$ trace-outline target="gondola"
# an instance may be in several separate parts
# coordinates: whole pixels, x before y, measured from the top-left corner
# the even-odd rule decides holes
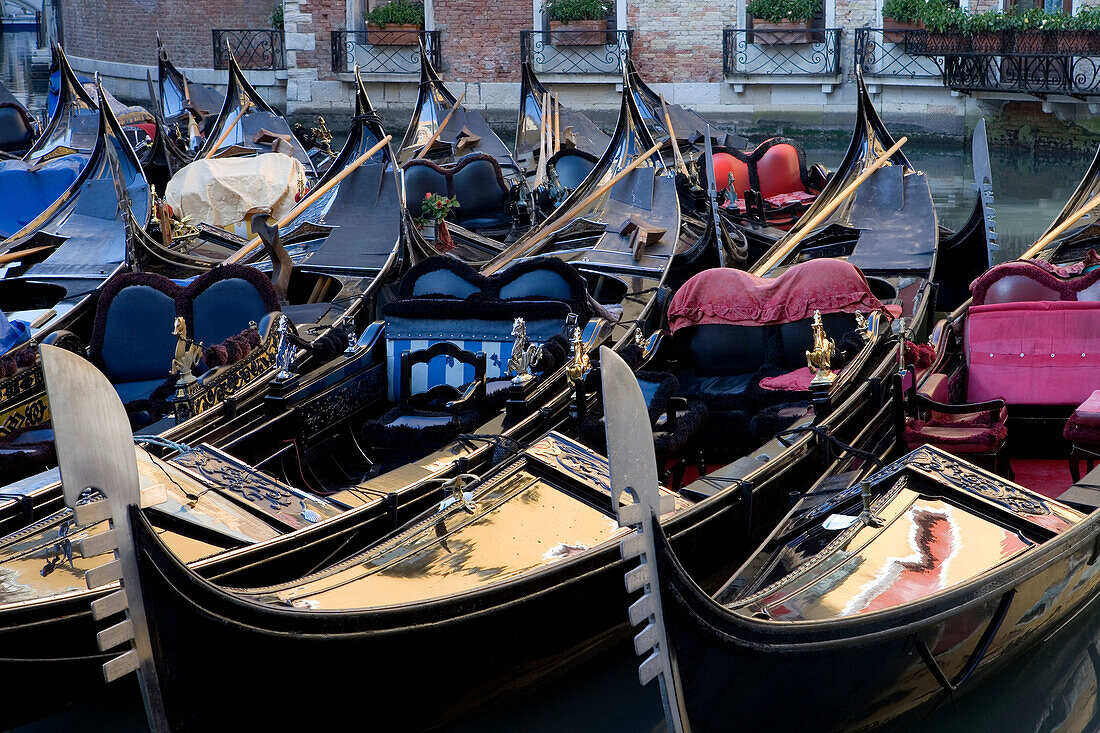
[[[194,573],[151,534],[143,514],[130,513],[136,536],[136,567],[144,601],[130,600],[147,623],[149,655],[141,660],[159,679],[151,710],[173,730],[231,727],[245,722],[291,724],[334,724],[338,712],[332,707],[272,707],[263,701],[204,683],[205,648],[264,667],[285,663],[332,670],[326,691],[337,699],[365,685],[388,702],[393,722],[415,730],[443,725],[484,704],[545,679],[621,637],[623,593],[617,580],[623,569],[605,458],[579,440],[576,418],[561,424],[572,435],[551,431],[525,445],[493,440],[507,458],[490,467],[470,461],[460,465],[467,481],[446,483],[443,495],[394,530],[360,536],[358,553],[294,580],[257,587],[258,575]],[[843,487],[868,454],[889,450],[892,405],[881,385],[897,370],[897,344],[883,318],[871,316],[871,331],[851,333],[859,342],[852,359],[817,402],[815,415],[804,406],[788,416],[794,430],[740,445],[744,454],[665,495],[678,509],[667,524],[675,542],[705,575],[719,575],[733,562],[719,550],[744,553],[776,523],[791,491],[807,487],[826,470]],[[934,213],[923,177],[899,161],[871,186],[905,185],[909,200],[903,219],[922,211],[930,219],[918,230],[929,234],[920,283],[911,251],[893,274],[903,312],[918,323],[927,316],[936,231]],[[891,142],[871,108],[862,105],[845,177],[856,173]],[[463,665],[446,680],[449,694],[428,697],[407,682],[440,648]],[[879,272],[872,285],[860,275],[862,292],[848,306],[890,310],[872,294],[890,281]],[[850,260],[887,249],[874,234],[843,254]],[[829,447],[834,439],[864,446],[859,455],[834,462]],[[584,254],[561,247],[558,252],[588,271],[601,253],[599,246]],[[664,351],[659,337],[638,350],[644,366],[653,365]],[[605,273],[628,267],[620,252],[607,248]],[[635,113],[630,134],[645,146],[653,142]],[[622,122],[605,161],[622,154]],[[348,666],[348,660],[386,659],[384,667]],[[816,271],[812,238],[798,251]],[[555,251],[549,247],[513,251],[515,257]],[[821,257],[816,262],[855,271],[843,261]],[[755,354],[748,329],[736,342]],[[650,417],[635,417],[651,441]],[[624,94],[624,108],[634,108],[633,96]],[[791,328],[811,330],[808,318]],[[632,341],[625,329],[620,351]],[[858,214],[859,200],[846,213]],[[177,640],[203,640],[184,646]]]
[[[167,49],[162,43],[158,32],[157,41],[158,73],[156,98],[150,101],[155,102],[166,125],[179,130],[179,142],[189,141],[189,129],[193,120],[201,131],[204,126],[211,125],[217,119],[216,115],[224,105],[225,96],[205,85],[190,81],[171,61]]]
[[[31,235],[52,218],[59,208],[74,196],[90,161],[90,155],[98,140],[100,119],[94,102],[77,80],[61,50],[57,48],[54,52],[60,71],[59,101],[46,127],[19,161],[4,161],[2,165],[8,187],[17,194],[10,197],[0,209],[4,217],[0,224],[0,236],[6,238],[0,244],[0,252],[5,252],[15,243]]]
[[[537,77],[530,61],[524,60],[521,65],[520,101],[514,150],[516,160],[521,161],[531,190],[545,185],[547,200],[544,209],[551,210],[566,194],[577,186],[595,165],[610,143],[610,138],[584,114],[563,105],[555,98],[551,104],[546,104],[550,93]],[[540,165],[544,157],[546,165]],[[546,151],[541,150],[545,143]]]
[[[631,622],[648,624],[639,639],[643,683],[659,676],[670,730],[727,730],[732,720],[747,726],[772,724],[787,690],[798,689],[799,705],[783,707],[784,725],[817,730],[862,730],[914,720],[970,691],[996,670],[1025,663],[1031,650],[1090,606],[1100,591],[1094,560],[1100,535],[1100,485],[1095,473],[1080,477],[1080,461],[1091,458],[1098,441],[1094,339],[1100,269],[1094,217],[1083,218],[1099,204],[1100,153],[1060,215],[1021,260],[998,264],[972,283],[971,299],[936,327],[938,354],[923,376],[906,375],[905,404],[897,412],[894,454],[910,451],[845,491],[803,497],[756,551],[716,592],[702,588],[655,518],[661,514],[652,487],[639,481],[641,508],[626,519],[646,538],[633,554],[646,555],[634,587],[646,589]],[[624,473],[615,483],[624,487],[632,478]],[[952,396],[949,380],[962,387]]]
[[[523,171],[510,150],[479,113],[466,107],[448,90],[429,60],[429,55],[421,48],[421,70],[417,101],[397,155],[406,176],[406,190],[413,217],[420,217],[419,201],[431,193],[457,196],[460,206],[447,226],[461,239],[482,247],[491,256],[499,252],[503,241],[514,239],[531,226],[530,196]]]
[[[263,400],[220,405],[213,410],[224,421],[164,432],[148,447],[156,452],[144,469],[152,476],[167,470],[183,491],[172,490],[179,502],[154,511],[168,541],[189,561],[200,561],[203,573],[223,583],[250,585],[291,580],[353,551],[372,538],[382,537],[439,502],[440,485],[461,486],[465,472],[483,471],[504,453],[568,418],[575,403],[563,359],[570,349],[560,337],[548,349],[548,361],[530,364],[537,376],[520,379],[521,388],[510,390],[511,376],[487,380],[484,399],[475,385],[470,397],[486,404],[478,423],[447,439],[445,431],[396,431],[397,441],[384,442],[375,424],[396,406],[389,389],[427,378],[439,392],[466,394],[464,368],[411,372],[411,381],[400,381],[402,353],[424,347],[402,341],[402,332],[442,335],[427,327],[433,307],[456,320],[464,299],[438,299],[439,288],[478,288],[468,305],[484,322],[462,340],[477,339],[493,374],[527,368],[507,366],[514,344],[512,315],[525,315],[531,346],[566,325],[569,309],[577,316],[574,351],[581,357],[608,339],[629,347],[639,326],[654,331],[660,319],[660,282],[674,246],[688,253],[717,251],[714,231],[677,233],[651,245],[650,259],[624,271],[618,258],[594,249],[589,260],[572,267],[553,257],[532,257],[491,277],[479,274],[451,257],[428,259],[406,273],[381,321],[365,328],[354,351],[312,371],[302,371]],[[77,591],[80,575],[70,565],[44,576],[39,572],[71,515],[59,507],[56,475],[44,474],[4,490],[26,498],[3,502],[5,526],[22,528],[0,541],[0,565],[19,575],[0,604],[0,638],[6,650],[0,676],[19,703],[5,708],[8,724],[46,713],[81,693],[94,694],[101,686],[87,603],[104,592]],[[635,121],[623,119],[618,134],[620,157],[609,154],[587,191],[597,188],[606,170],[630,161]],[[630,237],[588,227],[569,236],[576,247]],[[552,297],[523,300],[522,290],[556,284],[569,284]],[[60,695],[42,684],[57,673],[81,681]],[[618,308],[625,313],[617,326],[592,312]],[[246,495],[260,500],[243,512],[253,518],[243,524],[238,500]],[[238,475],[243,495],[223,485],[229,475]],[[276,495],[291,502],[291,513],[268,503]],[[32,675],[19,660],[44,660]],[[31,525],[20,514],[29,500],[34,511]],[[593,204],[590,213],[611,210],[606,201]],[[178,504],[190,505],[183,524],[179,520]],[[663,168],[650,168],[649,176],[664,176]],[[268,518],[257,523],[255,509]],[[499,341],[490,343],[490,325]]]
[[[821,164],[808,165],[801,145],[795,140],[782,136],[766,139],[750,150],[748,139],[722,131],[693,110],[680,105],[664,103],[661,97],[646,84],[629,58],[626,69],[640,106],[647,110],[646,119],[656,139],[668,142],[670,124],[677,138],[676,145],[685,160],[683,186],[690,199],[700,201],[712,175],[722,202],[721,214],[726,220],[743,231],[755,251],[771,245],[800,217],[825,186],[829,174]],[[712,138],[714,163],[707,167],[702,166],[703,139]]]
[[[311,179],[318,178],[312,160],[283,117],[267,104],[245,77],[235,59],[230,53],[228,65],[228,76],[226,96],[216,121],[210,127],[203,145],[197,153],[195,158],[234,156],[250,156],[272,151],[275,145],[302,163]]]
[[[119,273],[105,282],[95,297],[69,313],[63,329],[48,339],[62,338],[72,348],[84,351],[105,370],[127,403],[135,430],[151,435],[197,435],[212,429],[226,416],[213,409],[227,401],[240,406],[262,400],[276,372],[288,370],[278,350],[290,354],[314,341],[326,345],[329,359],[347,346],[347,340],[373,320],[375,300],[384,285],[398,273],[405,257],[406,242],[400,179],[380,126],[360,85],[360,115],[341,154],[340,168],[348,174],[286,226],[284,235],[268,231],[266,272],[223,261],[235,250],[210,241],[204,251],[216,257],[211,261],[161,248],[134,224],[130,247],[168,273],[185,277],[179,284],[152,272]],[[7,376],[0,408],[0,461],[8,482],[52,466],[52,438],[47,425],[49,414],[31,344],[28,362]],[[177,362],[187,339],[202,345],[202,363],[194,366],[196,379],[184,379]],[[310,348],[298,360],[297,368],[310,372],[326,357]],[[49,491],[23,503],[27,506],[49,506]],[[174,334],[176,315],[185,320],[185,333]],[[283,246],[283,235],[294,254],[292,259]],[[284,344],[284,340],[303,339],[301,344]]]

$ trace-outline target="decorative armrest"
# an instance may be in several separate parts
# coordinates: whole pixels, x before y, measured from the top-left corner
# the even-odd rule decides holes
[[[448,411],[455,411],[468,408],[471,409],[480,409],[480,401],[484,400],[486,388],[484,378],[474,381],[469,384],[466,389],[458,399],[447,402],[445,406]]]
[[[921,411],[927,410],[952,415],[962,415],[976,413],[989,412],[991,424],[999,422],[1000,413],[1006,406],[1004,400],[996,399],[975,403],[952,404],[935,401],[924,395],[918,393],[916,396],[917,404]]]

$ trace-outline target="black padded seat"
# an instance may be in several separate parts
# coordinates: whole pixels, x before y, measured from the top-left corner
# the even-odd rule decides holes
[[[570,190],[577,188],[594,168],[598,160],[595,156],[579,150],[566,147],[547,160],[547,167],[552,170],[558,181],[559,185]]]
[[[469,229],[508,227],[513,220],[506,210],[510,192],[504,181],[499,163],[491,157],[479,154],[465,158],[456,163],[452,178],[453,192],[461,206],[453,212],[457,223]]]
[[[421,203],[430,193],[445,196],[451,196],[451,189],[448,177],[439,167],[429,161],[415,158],[407,163],[404,170],[404,180],[406,203],[413,216],[421,216]]]

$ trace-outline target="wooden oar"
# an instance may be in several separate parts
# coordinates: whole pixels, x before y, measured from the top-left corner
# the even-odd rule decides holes
[[[285,226],[321,196],[349,175],[367,160],[390,142],[392,136],[386,135],[385,137],[357,158],[325,184],[316,189],[279,220],[275,228]],[[245,246],[238,250],[225,260],[226,264],[234,263],[239,261],[261,244],[261,238],[257,236]]]
[[[548,128],[547,110],[545,103],[545,93],[543,97],[540,101],[540,138],[538,154],[539,160],[536,169],[535,179],[533,183],[535,189],[541,186],[546,176],[546,138],[549,133]]]
[[[56,245],[45,245],[21,250],[10,251],[0,255],[0,265],[19,260],[24,258],[29,255],[52,249]]]
[[[242,117],[247,113],[251,106],[251,100],[247,100],[244,106],[237,113],[232,121],[224,130],[216,142],[211,148],[204,158],[209,158],[215,154],[229,134],[235,127]]]
[[[664,96],[661,93],[660,99],[666,124],[666,128],[669,134],[669,141],[672,148],[677,165],[681,172],[690,179],[686,166],[681,154],[678,144],[678,140],[675,133]]]
[[[1100,194],[1097,194],[1064,221],[1041,238],[1018,259],[1024,260],[1033,258],[1046,246],[1088,213],[1100,206]]]
[[[438,138],[447,125],[454,113],[460,106],[466,93],[465,90],[448,112],[443,121],[426,143],[417,153],[413,158],[419,158],[423,157]]]
[[[560,151],[560,99],[557,94],[554,94],[554,138],[554,152],[555,154]]]
[[[793,237],[769,257],[766,262],[753,268],[752,273],[757,275],[762,276],[784,259],[793,249],[864,182],[870,175],[887,162],[892,155],[907,141],[907,137],[902,137],[851,183],[829,202]]]
[[[537,232],[540,242],[563,227],[578,213],[609,190],[624,177],[659,150],[660,144],[656,144],[620,171],[611,179],[581,201],[571,207],[544,231]],[[499,255],[482,270],[483,275],[492,275],[514,259],[524,254],[532,248],[538,242],[526,242],[522,240],[516,242],[512,251],[506,250]]]

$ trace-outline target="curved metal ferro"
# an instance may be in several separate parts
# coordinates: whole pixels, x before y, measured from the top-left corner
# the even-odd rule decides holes
[[[124,611],[126,620],[98,632],[97,639],[102,652],[124,645],[128,649],[103,664],[104,677],[108,682],[138,670],[150,728],[158,733],[168,730],[141,593],[137,556],[128,517],[131,507],[164,502],[164,487],[159,487],[159,495],[142,496],[130,424],[119,396],[105,376],[81,356],[43,344],[40,354],[52,415],[59,464],[66,504],[73,508],[77,525],[91,525],[110,520],[110,530],[83,539],[84,556],[113,553],[114,560],[87,572],[86,578],[89,588],[98,588],[120,579],[123,588],[92,603],[92,616],[98,621]],[[104,498],[87,502],[88,489],[98,491]]]
[[[628,526],[636,530],[621,541],[623,559],[639,558],[640,563],[629,570],[624,578],[628,592],[643,591],[641,596],[629,607],[629,619],[633,626],[646,625],[635,637],[635,648],[639,656],[647,655],[639,667],[639,678],[643,686],[655,678],[659,680],[668,729],[674,733],[682,733],[686,729],[676,697],[676,687],[661,605],[655,565],[654,531],[661,515],[674,509],[672,496],[660,496],[655,456],[646,405],[636,378],[624,360],[610,348],[600,347],[601,375],[605,408],[605,422],[613,503],[621,526]],[[624,494],[630,495],[630,503],[623,504]]]

